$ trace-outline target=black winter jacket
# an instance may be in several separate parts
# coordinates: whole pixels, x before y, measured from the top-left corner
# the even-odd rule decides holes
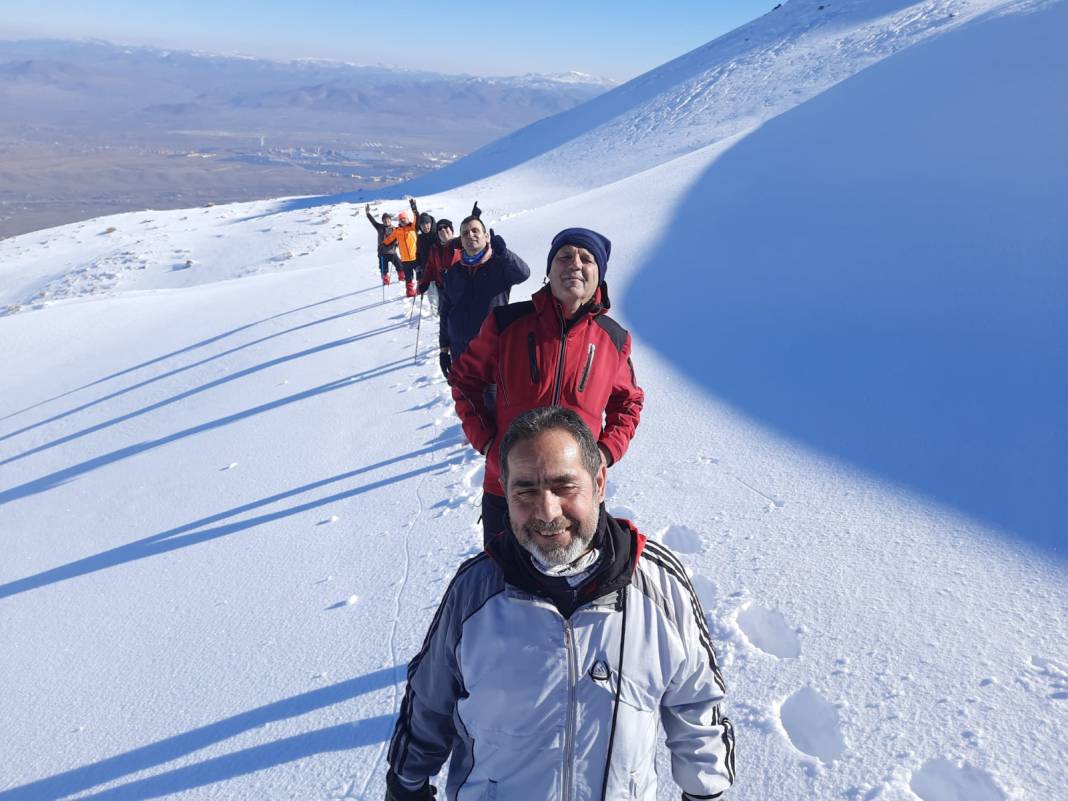
[[[458,262],[445,273],[440,294],[439,312],[440,322],[439,342],[442,347],[449,347],[452,360],[458,359],[478,332],[490,310],[508,302],[511,287],[525,281],[530,275],[530,268],[522,259],[508,249],[502,237],[491,233],[490,244],[492,255],[487,261],[472,268]]]

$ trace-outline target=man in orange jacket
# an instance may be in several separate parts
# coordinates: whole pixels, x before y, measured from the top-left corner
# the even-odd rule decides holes
[[[417,227],[418,211],[414,198],[408,198],[414,217],[410,218],[408,212],[402,210],[398,216],[398,227],[382,241],[387,244],[396,243],[399,249],[402,269],[406,286],[406,297],[414,297],[416,293],[414,282],[417,262]]]

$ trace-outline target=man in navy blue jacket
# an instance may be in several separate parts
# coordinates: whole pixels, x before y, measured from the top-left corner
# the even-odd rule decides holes
[[[439,335],[440,355],[439,360],[443,374],[448,378],[452,361],[459,358],[476,335],[490,310],[508,302],[511,287],[524,281],[530,276],[530,269],[522,259],[507,249],[503,238],[488,230],[480,218],[481,213],[476,202],[471,215],[464,219],[460,227],[460,239],[463,252],[460,261],[445,273],[439,303],[440,330]]]

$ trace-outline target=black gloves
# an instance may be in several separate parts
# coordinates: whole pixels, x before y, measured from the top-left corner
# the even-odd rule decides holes
[[[451,356],[449,350],[441,350],[439,354],[439,362],[442,373],[445,378],[448,379],[451,366]]]
[[[503,254],[506,249],[506,244],[503,238],[500,235],[496,235],[491,228],[489,231],[489,239],[492,250],[495,254]]]
[[[427,781],[419,790],[407,790],[400,782],[392,770],[388,770],[386,778],[386,790],[385,801],[433,801],[436,795],[436,788]]]
[[[475,217],[480,219],[482,213],[478,206],[477,200],[475,202],[471,212],[471,216]]]

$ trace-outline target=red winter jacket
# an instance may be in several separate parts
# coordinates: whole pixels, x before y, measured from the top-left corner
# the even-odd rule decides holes
[[[425,293],[432,281],[440,289],[446,271],[461,259],[462,248],[459,238],[454,238],[443,244],[436,240],[431,246],[423,270],[422,277],[418,285],[419,294]]]
[[[610,304],[603,284],[587,309],[565,324],[560,306],[547,286],[535,293],[529,301],[494,308],[462,356],[452,365],[449,379],[457,412],[468,440],[480,453],[492,439],[485,470],[484,491],[503,496],[500,480],[498,441],[514,418],[533,407],[557,405],[572,409],[582,417],[614,463],[623,456],[639,422],[645,394],[637,384],[630,358],[631,335],[605,313]],[[487,412],[483,391],[492,383],[497,385],[495,412]]]

